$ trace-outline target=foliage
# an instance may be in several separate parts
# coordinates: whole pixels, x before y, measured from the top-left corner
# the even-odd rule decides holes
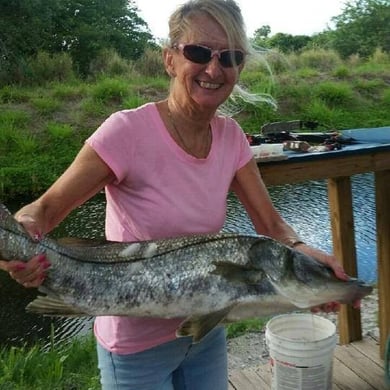
[[[152,77],[161,76],[167,76],[163,62],[161,51],[160,49],[147,48],[139,59],[135,63],[135,70],[142,74],[146,76]]]
[[[28,59],[37,56],[39,52],[45,52],[51,55],[63,53],[69,53],[75,68],[81,75],[87,75],[90,63],[96,58],[102,49],[115,49],[123,58],[135,60],[141,56],[146,46],[153,44],[152,35],[148,32],[146,22],[138,16],[138,11],[133,1],[121,0],[113,0],[109,2],[102,0],[53,0],[49,2],[42,0],[17,0],[12,2],[0,1],[0,8],[1,22],[0,27],[0,56],[1,60],[0,75],[0,83],[8,83],[14,81],[23,81],[32,71]]]
[[[338,82],[334,82],[326,81],[316,86],[314,92],[314,96],[318,98],[322,101],[326,103],[330,107],[343,107],[341,106],[350,107],[354,102],[354,96],[353,91],[350,85],[346,83]]]
[[[332,19],[335,23],[336,28],[333,34],[333,40],[332,45],[340,54],[344,58],[356,53],[364,57],[367,57],[373,54],[376,48],[379,48],[385,52],[390,53],[390,4],[388,0],[356,0],[347,2],[342,14]]]
[[[74,79],[73,65],[73,61],[69,53],[56,53],[50,54],[44,51],[38,51],[36,55],[28,58],[28,68],[31,73],[29,79],[29,83],[41,84],[45,84],[48,80],[53,81],[69,81]]]
[[[63,82],[47,83],[39,87],[6,86],[0,89],[0,196],[4,201],[15,196],[36,196],[44,191],[69,165],[87,137],[93,132],[108,115],[117,110],[136,107],[146,102],[165,99],[169,88],[169,79],[166,75],[156,76],[143,75],[141,66],[137,62],[132,63],[131,78],[125,65],[122,75],[108,76],[103,70],[96,79],[84,80],[76,79]],[[333,50],[311,49],[299,54],[295,53],[287,55],[271,50],[267,52],[261,62],[249,64],[241,74],[241,84],[254,94],[267,93],[274,97],[279,105],[276,111],[271,105],[236,100],[232,111],[239,112],[235,118],[247,133],[258,133],[265,122],[299,119],[319,122],[324,130],[369,127],[390,126],[390,97],[388,90],[390,77],[389,54],[378,50],[368,60],[354,55],[343,62]],[[117,63],[130,63],[118,56]],[[152,56],[159,58],[158,53],[152,52]],[[264,59],[269,60],[268,69]],[[139,70],[134,72],[136,65]]]
[[[266,318],[261,318],[259,319],[250,319],[230,324],[226,327],[227,331],[227,338],[229,339],[237,337],[250,331],[261,331],[264,327],[268,319]]]
[[[31,347],[19,347],[3,348],[0,352],[0,389],[31,390],[36,390],[49,389],[53,390],[72,389],[99,389],[99,376],[97,368],[97,361],[94,337],[91,334],[83,338],[74,340],[72,343],[55,346],[52,344],[48,347],[38,345]]]
[[[294,63],[297,68],[305,67],[315,69],[326,72],[331,71],[342,63],[340,58],[338,54],[332,50],[320,49],[311,49],[303,51],[299,56],[294,56]]]
[[[301,50],[307,46],[311,42],[311,38],[309,36],[301,35],[294,36],[290,34],[280,33],[275,34],[275,35],[268,39],[268,43],[269,47],[274,48],[278,48],[281,52],[286,53],[296,52]]]
[[[128,74],[130,77],[133,72],[133,65],[130,61],[125,59],[118,54],[117,51],[111,48],[109,49],[105,48],[98,53],[96,57],[91,62],[89,68],[89,77],[97,78],[102,75],[107,76],[114,77],[120,75],[124,75]]]
[[[124,80],[117,78],[103,78],[96,83],[91,90],[92,94],[92,97],[96,100],[106,103],[110,101],[121,102],[124,97],[128,94],[128,90],[129,88],[128,83]]]

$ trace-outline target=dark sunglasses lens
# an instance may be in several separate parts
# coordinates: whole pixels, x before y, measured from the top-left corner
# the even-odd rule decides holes
[[[243,62],[244,58],[244,53],[238,50],[228,50],[221,52],[220,58],[220,62],[222,66],[227,67],[231,67],[240,65]]]
[[[183,49],[183,53],[185,57],[186,58],[191,61],[197,63],[201,64],[205,64],[209,62],[211,59],[211,52],[212,51],[207,48],[195,45],[186,45]]]

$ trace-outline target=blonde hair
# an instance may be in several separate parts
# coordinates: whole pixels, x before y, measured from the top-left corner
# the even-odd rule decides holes
[[[228,39],[230,48],[239,48],[248,53],[250,50],[250,45],[246,35],[246,30],[241,11],[239,7],[234,0],[189,0],[177,8],[171,16],[169,20],[169,37],[171,46],[178,43],[184,34],[189,30],[192,17],[199,14],[206,14],[217,22],[224,31]]]
[[[258,54],[252,47],[246,33],[246,29],[240,8],[234,0],[190,0],[182,4],[174,11],[169,19],[169,41],[168,45],[172,47],[180,42],[180,40],[191,28],[191,19],[195,16],[201,14],[207,15],[216,21],[226,34],[230,48],[237,48],[243,50],[247,55],[252,54],[257,58]],[[251,93],[247,91],[242,87],[236,84],[228,100],[220,106],[219,111],[223,114],[229,116],[233,116],[241,112],[246,103],[255,104],[266,102],[276,108],[276,102],[270,95],[261,93]]]

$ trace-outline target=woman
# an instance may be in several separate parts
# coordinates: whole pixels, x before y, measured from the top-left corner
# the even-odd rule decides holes
[[[164,49],[163,56],[166,70],[171,77],[171,89],[167,99],[131,110],[118,112],[109,117],[87,141],[69,168],[40,198],[18,211],[16,217],[36,239],[49,232],[73,210],[104,188],[107,200],[106,217],[106,238],[115,241],[128,241],[154,239],[199,233],[218,233],[224,224],[228,191],[232,189],[243,203],[258,233],[269,236],[317,258],[332,267],[340,278],[346,277],[335,258],[304,244],[293,230],[280,216],[272,205],[244,134],[234,120],[216,114],[217,109],[226,101],[239,79],[249,48],[240,10],[233,0],[193,0],[179,7],[170,18],[170,46]],[[192,345],[190,338],[176,339],[175,333],[181,319],[153,319],[118,317],[97,317],[94,328],[98,344],[98,352],[102,386],[106,389],[166,390],[171,389],[217,390],[227,389],[227,357],[225,335],[222,327],[214,330],[199,343]],[[43,254],[30,260],[27,264],[19,262],[1,263],[1,267],[20,283],[28,287],[37,287],[42,283],[48,263]],[[330,303],[326,309],[334,309],[338,305]]]

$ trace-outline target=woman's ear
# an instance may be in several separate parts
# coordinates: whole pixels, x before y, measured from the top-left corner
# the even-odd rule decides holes
[[[174,50],[169,48],[164,48],[163,53],[163,58],[165,69],[169,76],[171,77],[175,77],[176,75],[174,64],[174,58],[172,50]]]

